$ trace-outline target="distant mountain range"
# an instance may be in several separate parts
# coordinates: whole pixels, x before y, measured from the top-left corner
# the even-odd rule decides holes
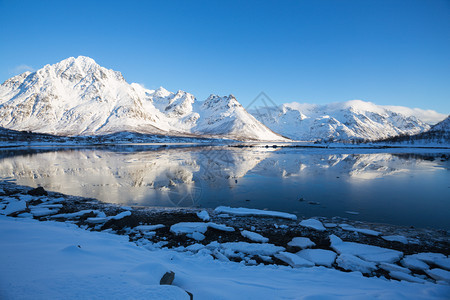
[[[428,131],[423,132],[413,135],[401,135],[388,138],[380,140],[377,142],[386,143],[391,143],[414,144],[450,144],[450,115],[447,118],[437,124],[433,125]]]
[[[395,109],[357,100],[326,105],[317,105],[293,103],[270,107],[255,107],[247,111],[236,99],[233,95],[225,96],[210,95],[205,101],[198,101],[192,94],[182,91],[170,92],[161,87],[155,90],[146,89],[138,84],[126,82],[121,73],[101,67],[91,58],[81,56],[77,58],[71,57],[53,65],[47,65],[34,73],[26,72],[5,81],[0,87],[0,126],[8,129],[66,136],[96,136],[122,132],[189,137],[226,138],[248,141],[330,140],[338,141],[382,139],[405,134],[412,135],[430,130],[430,125],[408,113],[411,109],[399,107]],[[431,112],[434,117],[439,114]]]

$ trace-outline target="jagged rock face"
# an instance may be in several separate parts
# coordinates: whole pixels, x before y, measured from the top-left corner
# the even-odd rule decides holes
[[[427,130],[431,127],[413,116],[406,116],[383,107],[371,103],[358,100],[354,100],[341,103],[336,103],[325,105],[317,105],[293,103],[285,104],[279,107],[275,107],[261,108],[251,111],[259,121],[273,130],[291,139],[312,141],[321,140],[331,140],[335,141],[356,140],[362,139],[367,140],[375,140],[403,134],[416,134]]]
[[[0,88],[0,126],[10,129],[62,135],[95,135],[126,131],[173,135],[202,135],[207,134],[218,137],[260,140],[285,140],[279,135],[274,133],[246,112],[233,96],[225,97],[212,96],[203,102],[198,102],[193,95],[183,91],[173,93],[161,88],[154,90],[148,90],[137,84],[127,84],[121,73],[101,67],[90,58],[81,56],[76,58],[71,57],[53,65],[47,65],[33,73],[27,72],[7,80]],[[222,126],[213,123],[226,119],[230,126]]]

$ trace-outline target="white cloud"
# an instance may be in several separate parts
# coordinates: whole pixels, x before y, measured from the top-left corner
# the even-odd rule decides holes
[[[27,71],[32,72],[36,71],[35,70],[34,68],[30,66],[25,64],[22,64],[17,66],[13,69],[13,73],[15,74],[19,74],[23,73]]]
[[[399,106],[382,106],[384,107],[395,112],[400,113],[406,116],[413,116],[424,122],[431,124],[435,124],[445,119],[448,116],[445,114],[439,113],[433,110],[425,110],[417,108],[411,108]]]

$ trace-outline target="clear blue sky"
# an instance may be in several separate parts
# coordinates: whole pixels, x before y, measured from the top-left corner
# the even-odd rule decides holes
[[[442,113],[450,113],[450,0],[350,0],[320,1],[111,1],[0,1],[0,82],[30,67],[37,69],[48,63],[54,63],[71,56],[85,55],[94,58],[99,64],[122,72],[128,82],[142,83],[148,88],[164,87],[173,91],[180,89],[193,93],[199,100],[204,100],[210,93],[235,95],[245,106],[263,90],[277,103],[294,101],[316,103],[324,103],[360,99],[384,105],[401,105],[435,110]]]

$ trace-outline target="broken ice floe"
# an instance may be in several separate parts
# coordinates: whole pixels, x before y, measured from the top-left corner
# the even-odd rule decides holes
[[[316,265],[318,266],[322,266],[331,267],[334,262],[335,262],[336,256],[337,256],[335,252],[329,250],[319,249],[303,249],[295,254],[307,260],[312,262]]]
[[[266,243],[270,240],[269,239],[257,233],[245,230],[243,230],[242,232],[241,230],[241,235],[246,238],[247,238],[255,242]]]
[[[235,208],[224,206],[220,206],[213,210],[217,213],[222,214],[227,214],[241,216],[255,216],[272,217],[276,217],[294,220],[298,219],[297,218],[297,216],[292,214],[274,211],[270,211],[255,209],[245,208],[239,207],[241,208]]]
[[[378,236],[381,234],[380,232],[369,229],[356,228],[350,225],[346,224],[340,224],[339,227],[341,227],[343,230],[356,232],[365,234],[374,236]]]
[[[310,228],[320,231],[325,231],[326,229],[320,221],[312,218],[311,219],[303,220],[299,223],[299,225]]]
[[[363,244],[352,242],[345,242],[335,235],[330,235],[331,248],[340,254],[349,254],[354,255],[369,262],[382,263],[382,262],[391,263],[395,262],[401,259],[403,255],[403,253],[399,251],[380,247],[371,245]]]
[[[288,252],[281,252],[276,254],[275,253],[275,257],[280,260],[283,261],[291,266],[295,268],[306,267],[312,267],[316,264],[299,256],[295,254]]]
[[[315,243],[310,240],[309,238],[303,237],[294,237],[288,244],[288,246],[294,247],[298,247],[302,249],[303,249],[315,246]]]

